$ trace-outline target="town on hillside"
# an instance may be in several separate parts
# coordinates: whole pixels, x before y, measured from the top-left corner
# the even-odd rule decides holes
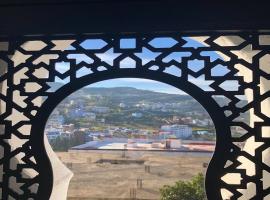
[[[135,150],[198,151],[214,151],[216,134],[213,122],[209,115],[199,103],[190,96],[186,95],[161,93],[128,87],[108,88],[94,88],[86,87],[67,97],[64,101],[60,103],[51,115],[46,126],[45,132],[54,150],[59,151],[95,149],[118,150],[130,149]],[[233,129],[234,134],[240,134],[244,130]],[[219,102],[226,101],[220,97]]]

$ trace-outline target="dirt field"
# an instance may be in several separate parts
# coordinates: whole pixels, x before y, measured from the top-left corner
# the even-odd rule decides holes
[[[139,199],[150,200],[159,199],[159,189],[164,185],[170,185],[179,180],[186,180],[191,178],[198,173],[201,172],[205,173],[206,168],[203,167],[203,163],[208,163],[211,155],[203,154],[166,153],[160,152],[145,152],[137,151],[133,152],[127,151],[124,156],[122,151],[89,151],[87,152],[74,152],[58,153],[58,155],[63,162],[73,171],[74,176],[70,184],[68,195],[68,200],[98,200],[113,199],[117,200],[130,199]]]

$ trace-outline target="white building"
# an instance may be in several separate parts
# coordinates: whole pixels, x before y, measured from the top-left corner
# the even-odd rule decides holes
[[[50,127],[57,128],[61,127],[64,123],[64,117],[62,115],[56,114],[53,113],[50,117],[48,121],[47,120],[47,125],[45,126]]]
[[[166,140],[166,147],[172,149],[178,149],[182,147],[182,143],[181,139],[170,139]]]
[[[174,124],[176,125],[163,125],[161,128],[161,130],[166,132],[170,132],[171,134],[176,136],[176,138],[180,138],[182,139],[190,137],[192,134],[192,128],[187,125],[178,125]]]
[[[91,112],[87,112],[86,114],[85,112],[85,117],[86,117],[91,121],[95,121],[96,119],[96,114]]]
[[[108,107],[94,106],[96,107],[92,107],[92,111],[98,113],[106,113],[110,111],[109,107]]]
[[[134,112],[136,113],[132,113],[132,117],[139,118],[141,118],[143,116],[142,113]]]
[[[119,106],[121,108],[126,108],[127,107],[125,103],[120,103]]]

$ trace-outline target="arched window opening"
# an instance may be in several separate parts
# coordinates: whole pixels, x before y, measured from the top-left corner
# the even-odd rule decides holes
[[[69,187],[68,199],[167,199],[172,192],[179,195],[183,195],[181,191],[190,186],[191,195],[199,195],[201,199],[205,199],[204,184],[205,173],[215,147],[216,134],[214,124],[206,110],[191,96],[176,88],[160,82],[145,79],[127,78],[120,78],[95,83],[78,90],[64,99],[54,110],[47,121],[45,132],[53,149],[61,160],[74,174]],[[224,103],[225,99],[221,97],[216,97],[217,102]],[[189,182],[196,182],[198,188],[191,186]],[[200,190],[199,194],[191,194],[195,189]]]

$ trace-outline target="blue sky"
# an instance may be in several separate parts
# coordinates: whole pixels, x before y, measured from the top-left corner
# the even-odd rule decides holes
[[[139,89],[149,90],[153,91],[158,92],[173,94],[187,94],[182,91],[172,86],[159,82],[151,80],[146,79],[128,78],[120,78],[122,79],[117,79],[102,81],[98,83],[93,84],[89,87],[104,87],[108,88],[119,87],[133,87]]]
[[[145,89],[160,92],[170,93],[177,94],[183,94],[183,92],[169,85],[150,80],[143,79],[125,78],[120,79],[116,79],[107,81],[104,81],[90,85],[90,87],[134,87],[140,89]],[[174,39],[170,38],[157,38],[148,43],[152,46],[156,48],[172,47],[177,43]],[[155,59],[161,53],[153,52],[146,48],[143,48],[143,52],[134,54],[142,59],[143,64]],[[86,49],[99,49],[106,45],[104,41],[96,39],[90,39],[92,40],[87,40],[80,45]],[[205,90],[210,90],[212,89],[208,86],[213,82],[204,80],[204,76],[200,76],[199,78],[191,77],[190,75],[189,79],[191,82]],[[119,53],[114,53],[112,48],[106,52],[100,54],[96,54],[102,61],[106,62],[111,65],[114,58],[120,55]],[[189,52],[176,52],[172,53],[163,59],[163,62],[169,62],[172,60],[180,61],[184,57],[188,57],[192,54]],[[192,48],[202,47],[206,45],[203,41],[199,42],[195,40],[188,37],[182,37],[186,42],[185,47],[194,47]],[[192,60],[188,62],[188,67],[195,72],[198,71],[204,67],[204,62],[200,60]],[[218,65],[212,69],[211,74],[215,76],[221,76],[229,72],[226,66]],[[79,62],[84,61],[90,64],[94,61],[85,55],[83,54],[75,55],[70,54],[68,58],[75,58],[78,64]],[[134,48],[135,44],[135,39],[122,39],[120,42],[120,48]],[[129,58],[123,60],[120,64],[120,68],[131,68],[135,67],[135,61]],[[181,70],[174,66],[170,66],[172,67],[167,68],[165,72],[177,76],[181,76]],[[63,73],[69,69],[69,64],[62,62],[56,64],[56,68],[59,72]],[[210,56],[210,60],[213,61],[222,57],[214,52],[204,52],[200,55],[205,56]],[[92,73],[90,69],[86,68],[83,68],[76,73],[78,78],[88,74]],[[222,86],[227,89],[238,87],[236,82],[228,82]],[[62,82],[67,82],[68,78],[64,80],[58,79],[55,81]],[[102,65],[98,70],[103,70]]]

